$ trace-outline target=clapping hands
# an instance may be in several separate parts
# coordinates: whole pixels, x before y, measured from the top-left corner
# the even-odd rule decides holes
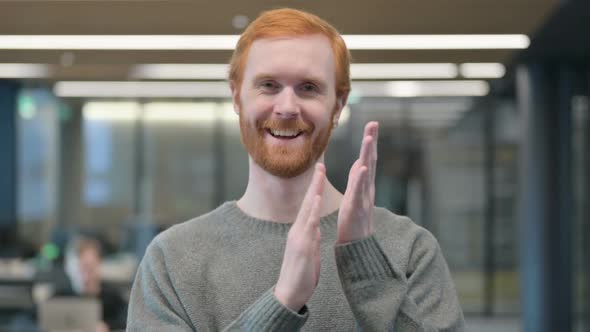
[[[274,290],[275,295],[279,301],[294,311],[298,311],[309,301],[319,281],[320,269],[320,210],[325,180],[325,166],[319,162],[315,167],[313,177],[297,217],[288,234],[284,257],[278,281]],[[359,158],[354,163],[350,170],[347,187],[339,211],[338,221],[337,244],[343,244],[370,236],[373,232],[373,211],[375,191],[375,178],[377,154],[378,122],[369,122],[365,127]]]

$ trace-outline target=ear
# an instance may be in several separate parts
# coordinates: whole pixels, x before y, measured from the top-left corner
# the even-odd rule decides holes
[[[242,105],[239,101],[239,89],[238,85],[234,80],[230,81],[230,88],[232,96],[232,100],[234,111],[238,116],[240,112],[240,108],[239,105]]]
[[[343,109],[346,104],[349,93],[350,92],[345,92],[345,93],[338,97],[337,96],[335,108],[336,106],[336,108],[333,115],[332,122],[337,123]]]

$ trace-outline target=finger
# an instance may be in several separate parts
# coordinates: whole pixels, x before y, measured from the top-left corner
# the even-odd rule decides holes
[[[370,161],[377,158],[377,148],[378,128],[379,122],[373,121],[368,123],[367,123],[364,129],[363,143],[367,137],[371,138],[371,144],[367,147],[368,153],[367,159],[368,161],[364,164],[368,166],[371,172],[370,165]],[[362,150],[361,153],[362,156]]]
[[[359,190],[363,195],[367,195],[367,197],[370,197],[371,190],[371,185],[370,181],[373,175],[372,172],[374,168],[373,166],[372,153],[373,138],[370,136],[366,136],[364,137],[361,149],[360,163],[361,167],[367,168],[368,177],[367,175],[361,179],[356,179],[359,183]]]
[[[370,136],[365,136],[362,141],[361,146],[361,148],[359,157],[362,166],[369,166],[371,161],[372,149],[372,142],[373,138]]]
[[[378,130],[379,122],[373,121],[366,124],[364,131],[364,137],[363,144],[366,140],[371,139],[366,148],[366,150],[361,152],[362,156],[363,164],[368,167],[368,175],[363,182],[362,188],[363,186],[362,192],[369,197],[371,201],[374,201],[375,182],[376,174],[377,150],[377,146]],[[366,151],[366,154],[362,154]]]
[[[319,226],[321,218],[320,211],[322,198],[321,195],[314,195],[312,205],[309,215],[307,219],[306,227],[306,231],[313,232],[314,237],[317,236],[316,232]]]
[[[313,202],[313,198],[317,195],[321,195],[323,194],[325,178],[325,166],[321,163],[316,163],[315,170],[312,179],[305,196],[300,209],[296,222],[300,220],[303,222],[308,219],[309,214],[312,207]]]
[[[352,191],[352,186],[355,179],[355,177],[358,172],[357,171],[358,166],[359,168],[360,160],[357,159],[353,164],[350,169],[348,178],[347,185],[345,193],[351,191]]]
[[[306,195],[308,199],[313,199],[314,196],[323,192],[323,185],[324,181],[325,167],[323,163],[319,162],[316,164],[314,174],[311,181],[310,186]]]
[[[365,166],[361,166],[358,170],[355,181],[353,183],[351,194],[351,202],[355,208],[362,208],[362,199],[364,195],[365,190],[364,183],[366,180],[368,173],[368,168]]]
[[[315,255],[314,260],[316,276],[316,282],[315,286],[317,287],[318,283],[319,283],[320,273],[321,264],[320,247],[320,240],[321,234],[319,228],[317,230],[317,236],[315,244]]]
[[[376,168],[378,156],[378,151],[377,147],[378,141],[378,137],[379,123],[377,122],[373,122],[372,133],[372,137],[373,139],[371,153],[371,162],[369,172],[370,170],[370,180],[374,187],[374,185],[376,174]]]
[[[379,133],[379,123],[377,122],[373,122],[372,121],[373,125],[371,129],[372,131],[373,143],[373,155],[376,160],[377,158],[377,144]]]
[[[366,124],[364,128],[364,132],[363,137],[372,136],[373,136],[373,133],[376,122],[375,121],[371,121]]]
[[[314,198],[317,194],[321,196],[323,194],[325,179],[325,167],[323,163],[316,163],[315,170],[313,175],[312,180],[308,189],[305,196],[304,201],[304,205],[310,209],[313,203]]]

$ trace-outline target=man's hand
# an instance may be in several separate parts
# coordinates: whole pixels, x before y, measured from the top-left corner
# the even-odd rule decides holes
[[[274,293],[278,300],[292,310],[298,312],[310,299],[319,281],[320,267],[320,211],[322,194],[324,189],[325,175],[325,166],[319,162],[315,167],[313,178],[304,199],[296,220],[289,231],[282,265],[278,281]]]
[[[378,122],[369,122],[365,127],[361,146],[359,159],[356,160],[350,170],[346,191],[340,207],[338,219],[338,233],[337,244],[342,244],[365,238],[369,236],[373,233],[373,213],[375,190],[375,179],[377,156]]]

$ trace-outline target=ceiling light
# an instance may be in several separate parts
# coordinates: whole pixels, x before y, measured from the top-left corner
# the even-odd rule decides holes
[[[97,102],[93,101],[91,102],[86,102],[82,109],[84,119],[92,121],[133,121],[138,118],[141,108],[138,102]]]
[[[465,63],[460,65],[459,69],[462,76],[466,78],[502,78],[505,74],[505,68],[503,64],[499,63]]]
[[[217,79],[222,80],[228,77],[229,64],[144,64],[134,66],[131,70],[130,77],[136,79],[204,79],[202,80],[210,79],[214,80]]]
[[[56,50],[79,50],[83,49],[94,50],[233,50],[239,38],[239,35],[0,35],[0,49],[33,49]],[[510,35],[342,35],[349,49],[355,50],[390,49],[388,50],[411,49],[523,49],[529,47],[530,41],[526,35],[514,34]]]
[[[43,64],[37,64],[15,63],[0,63],[0,78],[43,78],[51,76],[50,66]]]
[[[455,78],[458,74],[457,66],[455,64],[447,63],[367,63],[363,64],[351,64],[351,79],[393,79],[436,78]]]
[[[375,82],[352,82],[352,89],[364,97],[423,97],[446,96],[485,96],[489,91],[489,86],[487,82],[474,80],[462,81],[457,80],[453,81],[397,81]]]
[[[523,49],[528,47],[530,43],[529,38],[525,35],[345,35],[344,38],[349,49],[359,49],[368,50],[379,49],[402,50],[418,50],[422,49],[426,50],[441,49]]]
[[[239,37],[238,35],[0,35],[0,49],[26,49],[49,50],[233,50]]]
[[[250,21],[248,17],[244,15],[237,15],[232,18],[232,25],[235,29],[239,29],[240,30],[246,28],[249,22]]]
[[[60,97],[120,97],[125,98],[148,97],[192,98],[222,98],[231,97],[229,85],[225,82],[146,82],[136,81],[132,82],[122,81],[64,81],[58,82],[54,85],[54,93]]]
[[[85,103],[83,107],[83,115],[85,120],[114,122],[142,120],[152,124],[156,124],[173,123],[174,125],[183,124],[210,124],[217,120],[218,115],[223,122],[238,123],[238,118],[233,111],[232,103],[195,102],[149,102],[142,105],[136,102],[120,101],[91,101]]]
[[[216,115],[217,103],[178,102],[153,102],[151,103],[146,103],[144,110],[144,118],[146,121],[157,122],[172,122],[175,124],[194,124],[195,122],[202,123],[213,123],[216,119]]]

